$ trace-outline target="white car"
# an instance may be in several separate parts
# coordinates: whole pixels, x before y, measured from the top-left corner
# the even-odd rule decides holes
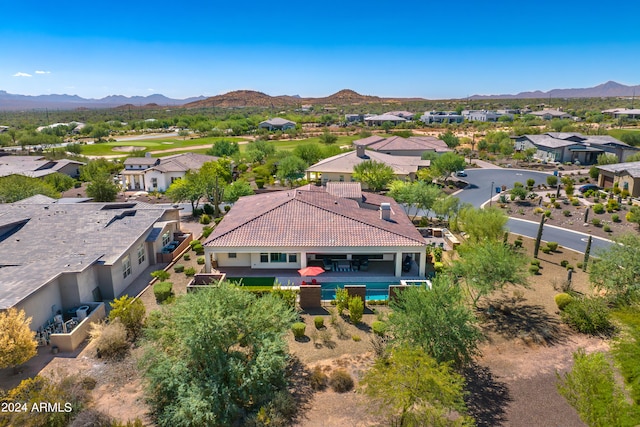
[[[467,173],[463,170],[456,172],[456,176],[461,177],[466,177],[467,175]]]

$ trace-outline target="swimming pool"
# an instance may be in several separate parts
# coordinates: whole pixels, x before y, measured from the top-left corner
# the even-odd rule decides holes
[[[342,288],[346,285],[366,285],[366,301],[377,300],[384,300],[388,299],[388,289],[390,285],[400,285],[399,281],[394,282],[371,282],[367,283],[359,282],[355,283],[333,282],[320,282],[321,290],[321,300],[331,300],[335,299],[335,289],[338,287]]]

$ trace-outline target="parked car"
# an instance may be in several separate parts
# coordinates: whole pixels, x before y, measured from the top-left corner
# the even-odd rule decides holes
[[[584,193],[590,190],[594,190],[595,191],[600,190],[600,188],[598,185],[592,184],[587,184],[582,186],[578,189],[580,193]]]
[[[461,177],[466,177],[467,175],[466,171],[462,170],[456,172],[456,176]]]

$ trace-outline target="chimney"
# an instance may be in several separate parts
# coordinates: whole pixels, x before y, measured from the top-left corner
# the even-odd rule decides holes
[[[381,203],[380,208],[380,218],[387,221],[390,221],[391,212],[391,208],[390,203]]]
[[[364,158],[366,157],[365,152],[365,146],[363,145],[356,145],[356,149],[357,155],[359,158]]]

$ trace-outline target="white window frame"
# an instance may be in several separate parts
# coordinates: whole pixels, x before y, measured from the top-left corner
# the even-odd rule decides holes
[[[144,246],[144,244],[140,244],[137,249],[138,264],[140,265],[141,264],[145,261],[146,257],[146,252]]]
[[[127,255],[122,259],[123,271],[123,278],[125,278],[125,279],[132,274],[131,263],[130,257],[131,256]]]

